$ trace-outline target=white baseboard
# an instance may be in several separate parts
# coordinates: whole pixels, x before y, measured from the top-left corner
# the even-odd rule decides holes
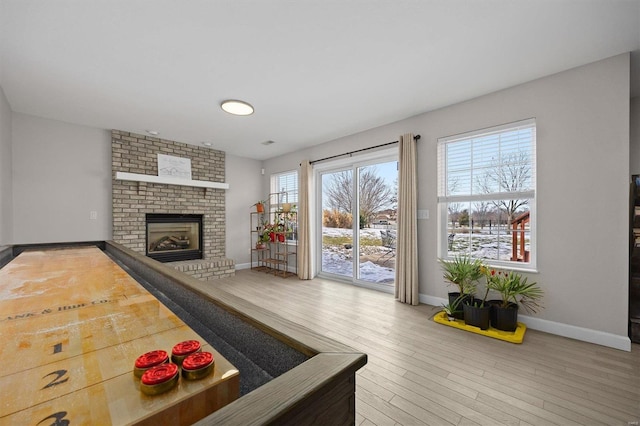
[[[626,351],[631,351],[631,339],[627,336],[622,336],[600,331],[542,319],[519,314],[518,319],[532,329],[570,338]]]
[[[250,269],[252,265],[251,263],[244,263],[240,264],[236,264],[235,266],[235,270],[237,270]],[[287,271],[291,273],[296,274],[297,272],[295,266],[288,266]]]
[[[518,320],[523,323],[529,328],[536,330],[591,343],[626,351],[631,351],[631,339],[627,336],[622,336],[591,329],[556,322],[523,315],[519,315]],[[421,303],[428,304],[434,306],[441,306],[448,303],[448,299],[423,294],[419,294],[419,299]]]
[[[443,304],[447,304],[449,303],[448,299],[440,298],[438,297],[421,294],[419,294],[419,299],[420,303],[422,303],[434,306],[442,306]]]

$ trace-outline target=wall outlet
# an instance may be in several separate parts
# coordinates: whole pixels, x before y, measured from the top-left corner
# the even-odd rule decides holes
[[[417,210],[417,218],[418,220],[422,220],[429,219],[429,210]]]
[[[97,220],[97,211],[90,211],[90,220]]]

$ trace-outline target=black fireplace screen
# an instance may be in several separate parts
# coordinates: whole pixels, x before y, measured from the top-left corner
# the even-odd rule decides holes
[[[185,260],[202,259],[202,215],[151,214],[146,214],[147,231],[146,244],[146,255],[159,261],[166,262]]]

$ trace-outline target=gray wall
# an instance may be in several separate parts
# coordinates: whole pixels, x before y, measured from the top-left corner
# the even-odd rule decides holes
[[[630,174],[640,174],[640,97],[636,97],[630,100]]]
[[[75,125],[21,114],[13,112],[13,163],[14,229],[13,242],[17,244],[103,240],[111,238],[111,164],[110,131]],[[90,220],[90,211],[97,211],[97,220]]]
[[[0,171],[0,191],[2,206],[7,206],[8,214],[0,210],[0,231],[3,236],[15,228],[13,241],[0,239],[0,245],[12,242],[17,244],[71,241],[103,240],[112,238],[111,197],[111,148],[110,131],[74,125],[17,113],[13,113],[14,170],[12,179],[11,167],[11,119],[6,120],[6,133],[4,120],[0,121]],[[260,185],[263,179],[260,161],[226,155],[226,181],[231,187],[226,193],[226,249],[227,257],[235,260],[237,267],[248,266],[250,259],[249,215],[250,207],[255,201],[265,197]],[[12,180],[16,198],[13,208],[17,221],[12,225],[10,221]],[[98,212],[97,220],[89,220],[91,210]],[[12,116],[7,105],[7,118]],[[4,111],[0,108],[0,113],[4,119]]]
[[[337,140],[310,149],[265,161],[266,173],[290,169],[304,158],[313,159],[396,140],[402,133],[411,132],[423,136],[418,143],[418,208],[430,210],[430,219],[418,221],[420,292],[423,300],[434,301],[446,298],[447,289],[437,262],[437,226],[436,147],[438,138],[533,117],[537,118],[537,203],[538,273],[529,274],[531,280],[539,282],[545,292],[545,309],[531,321],[537,328],[577,337],[584,331],[594,330],[605,333],[623,346],[627,342],[628,264],[629,96],[629,55],[625,54],[534,81],[472,100]]]
[[[250,257],[250,213],[255,202],[266,197],[266,193],[261,188],[263,177],[261,173],[262,161],[227,155],[226,160],[226,180],[230,186],[226,193],[226,249],[227,257],[235,260],[237,270],[249,267]]]
[[[12,125],[11,121],[12,113],[2,88],[0,86],[0,246],[11,244],[13,240],[12,232],[13,228],[13,196],[12,183],[13,179],[12,174]]]

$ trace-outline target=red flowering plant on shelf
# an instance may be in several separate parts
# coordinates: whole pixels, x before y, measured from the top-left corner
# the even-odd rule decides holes
[[[268,223],[263,226],[263,238],[268,235],[268,237],[265,241],[275,242],[277,238],[279,242],[284,242],[284,226],[279,223],[268,224]]]

